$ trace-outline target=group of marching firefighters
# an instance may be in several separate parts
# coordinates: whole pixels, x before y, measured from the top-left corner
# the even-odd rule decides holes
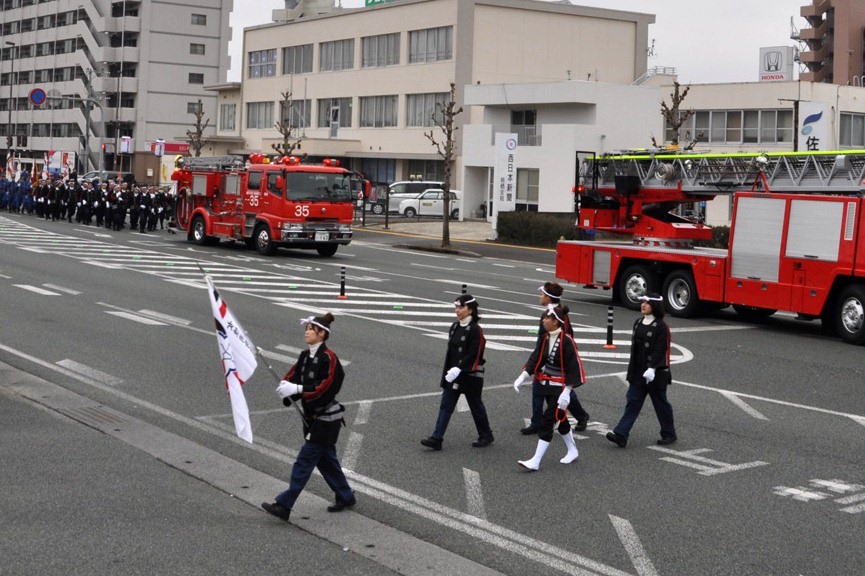
[[[77,178],[74,174],[65,180],[61,179],[52,180],[42,179],[33,185],[27,173],[23,172],[19,181],[10,181],[0,172],[0,209],[12,213],[26,214],[54,221],[64,220],[86,225],[93,224],[117,231],[124,229],[128,223],[130,230],[137,230],[142,233],[165,228],[165,220],[173,211],[174,197],[161,188],[152,186],[137,186],[134,182],[119,180],[110,180],[99,183]]]
[[[346,409],[335,399],[342,386],[344,371],[336,355],[327,345],[334,317],[329,312],[323,316],[305,318],[301,321],[308,350],[303,351],[275,390],[285,405],[300,402],[304,419],[304,443],[294,463],[288,488],[261,506],[267,513],[289,522],[293,506],[316,468],[334,493],[334,502],[326,508],[328,512],[340,512],[356,505],[357,501],[339,462],[335,448]],[[562,287],[554,282],[546,282],[539,290],[539,303],[543,308],[535,347],[514,383],[517,393],[525,382],[532,382],[532,415],[530,424],[520,430],[521,434],[538,436],[534,456],[517,464],[530,471],[537,471],[556,432],[566,446],[566,455],[558,461],[568,465],[579,457],[568,415],[572,411],[578,431],[586,429],[589,418],[573,390],[585,383],[586,377],[568,316],[569,307],[561,304]],[[667,398],[667,388],[672,382],[670,370],[670,331],[664,319],[665,313],[663,299],[659,294],[649,293],[641,297],[640,316],[634,321],[626,380],[629,384],[624,412],[614,429],[605,435],[609,441],[623,448],[647,397],[651,400],[660,426],[659,446],[677,442],[672,407]],[[463,294],[454,301],[456,321],[450,326],[444,364],[439,383],[442,393],[433,434],[419,442],[434,451],[442,450],[445,432],[460,396],[464,395],[479,435],[471,447],[486,448],[495,441],[482,397],[485,339],[480,321],[478,300],[469,294]]]

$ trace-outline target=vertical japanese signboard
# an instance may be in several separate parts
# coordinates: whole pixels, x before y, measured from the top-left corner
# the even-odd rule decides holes
[[[496,231],[498,213],[514,211],[515,206],[517,178],[516,156],[518,139],[516,133],[495,133],[495,161],[493,178],[492,227]]]

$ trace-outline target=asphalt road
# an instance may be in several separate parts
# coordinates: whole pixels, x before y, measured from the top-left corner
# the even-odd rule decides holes
[[[1,532],[37,534],[44,520],[21,512],[21,500],[39,502],[57,485],[70,496],[91,486],[85,470],[109,468],[114,493],[102,500],[89,495],[83,530],[94,531],[126,509],[118,499],[126,487],[136,495],[135,511],[154,509],[140,540],[161,549],[160,520],[178,529],[216,526],[211,546],[247,572],[264,573],[271,565],[246,561],[275,553],[268,543],[304,538],[304,557],[345,558],[351,573],[480,573],[527,574],[858,574],[865,558],[860,542],[865,516],[865,397],[861,392],[861,350],[823,335],[818,326],[781,315],[761,324],[741,323],[731,311],[693,320],[670,319],[675,347],[671,397],[680,441],[669,447],[656,447],[657,421],[647,405],[624,451],[602,438],[622,413],[631,311],[615,308],[613,348],[606,348],[608,293],[567,285],[565,294],[590,382],[578,392],[592,418],[588,430],[575,436],[582,456],[573,465],[558,464],[565,445],[553,443],[538,473],[527,473],[515,463],[532,455],[535,441],[518,433],[529,413],[529,390],[516,394],[510,385],[529,353],[537,323],[537,286],[554,276],[554,252],[457,241],[458,254],[429,251],[429,241],[395,233],[358,231],[354,242],[329,259],[286,250],[266,259],[235,244],[196,248],[177,235],[116,232],[0,214],[0,288],[4,305],[0,357],[27,386],[0,382],[3,423],[41,421],[53,441],[45,459],[27,458],[45,448],[33,434],[27,441],[7,432],[2,443],[3,455],[32,468],[16,477],[4,466],[4,479],[18,488],[5,504],[17,512]],[[256,437],[252,447],[234,436],[199,264],[209,272],[254,341],[280,373],[287,369],[303,344],[298,318],[327,310],[337,315],[331,345],[346,365],[347,377],[341,399],[349,411],[339,450],[360,504],[353,513],[330,516],[322,510],[331,496],[321,479],[313,480],[294,526],[276,524],[254,507],[283,484],[301,441],[297,417],[280,405],[272,376],[261,366],[245,387]],[[488,449],[471,448],[476,432],[463,406],[453,417],[442,452],[429,452],[417,443],[431,431],[438,404],[438,381],[453,299],[464,287],[479,299],[488,344],[485,398],[497,441]],[[195,554],[181,555],[192,542],[172,539],[171,572],[205,573]],[[224,544],[236,517],[237,530],[250,530],[254,550],[229,553]],[[28,552],[14,573],[27,573],[44,554],[35,535],[20,546]],[[68,519],[56,539],[64,545],[66,563],[76,564],[74,531]],[[33,463],[56,458],[65,455],[59,470]],[[157,466],[113,466],[121,457]],[[343,267],[347,298],[338,298]],[[167,491],[187,496],[161,501]]]

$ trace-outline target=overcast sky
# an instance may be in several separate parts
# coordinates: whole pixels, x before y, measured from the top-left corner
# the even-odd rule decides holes
[[[795,44],[790,38],[791,17],[797,29],[805,28],[805,22],[799,15],[801,6],[811,4],[806,0],[728,0],[708,2],[704,0],[571,0],[575,4],[654,14],[657,22],[649,27],[649,39],[654,41],[654,55],[648,59],[648,67],[663,66],[677,68],[680,83],[741,82],[757,81],[759,68],[759,48],[766,46],[791,46]],[[233,65],[228,77],[229,81],[240,81],[242,28],[271,22],[271,10],[284,8],[285,0],[234,0],[234,9],[231,19],[235,39],[229,46]],[[363,7],[363,0],[343,0],[343,7]]]

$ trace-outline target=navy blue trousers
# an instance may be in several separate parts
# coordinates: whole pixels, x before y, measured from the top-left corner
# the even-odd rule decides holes
[[[307,441],[302,447],[292,468],[289,488],[276,496],[275,501],[287,509],[291,509],[311,476],[314,469],[317,468],[330,488],[335,493],[337,502],[344,503],[350,502],[354,497],[337,457],[335,446],[327,446]]]
[[[676,437],[672,407],[666,397],[667,385],[647,385],[642,382],[630,383],[626,396],[626,405],[624,413],[613,432],[627,438],[642,408],[647,395],[650,398],[659,422],[661,430],[661,437],[670,438]]]

